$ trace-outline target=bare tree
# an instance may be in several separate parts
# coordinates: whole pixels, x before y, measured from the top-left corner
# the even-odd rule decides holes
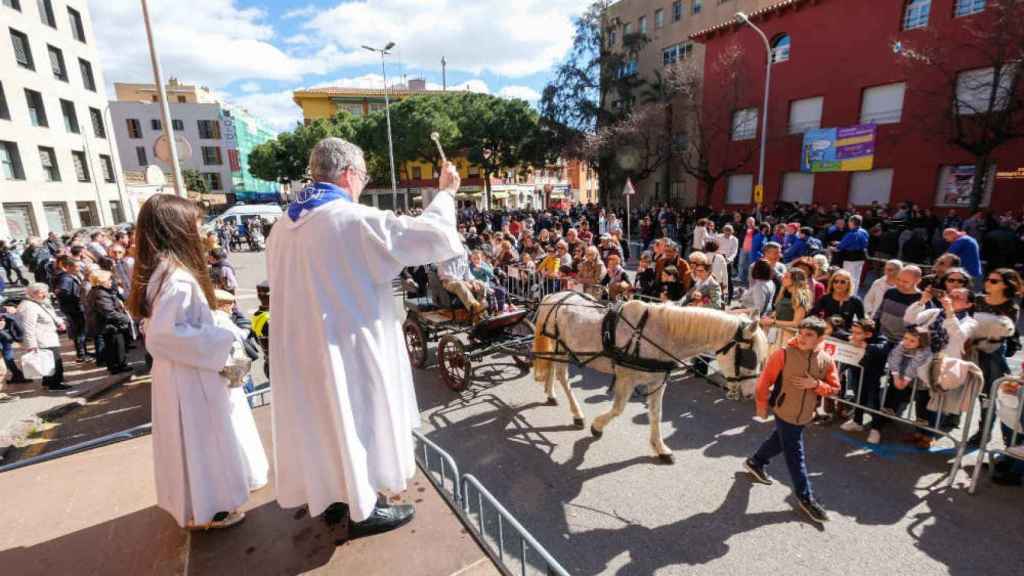
[[[674,116],[681,122],[673,139],[673,158],[680,171],[696,179],[702,185],[705,205],[710,205],[713,192],[718,182],[736,173],[750,161],[756,149],[754,144],[735,146],[733,142],[733,112],[742,106],[749,92],[747,77],[742,74],[739,64],[743,57],[742,50],[735,44],[725,49],[713,62],[708,63],[706,74],[717,84],[715,93],[721,96],[708,104],[704,101],[706,77],[699,66],[693,63],[681,63],[666,69],[665,80],[673,97]]]
[[[1024,0],[989,0],[983,13],[956,22],[963,25],[957,30],[936,31],[919,42],[894,43],[894,49],[907,68],[913,89],[925,97],[928,105],[922,106],[914,125],[973,155],[975,169],[970,198],[970,208],[976,211],[982,202],[994,163],[993,156],[999,149],[1024,136]],[[973,69],[964,69],[965,63],[972,63]]]

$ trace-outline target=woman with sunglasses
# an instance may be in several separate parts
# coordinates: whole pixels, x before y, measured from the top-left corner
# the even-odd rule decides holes
[[[808,286],[808,278],[806,272],[799,268],[792,268],[782,278],[781,288],[775,297],[774,312],[771,317],[763,317],[760,321],[761,325],[766,328],[774,327],[780,329],[774,341],[776,347],[782,346],[796,335],[797,328],[802,320],[806,317],[812,306],[812,295]]]
[[[828,284],[827,292],[812,309],[810,314],[825,319],[835,316],[841,316],[844,322],[843,329],[847,333],[851,330],[854,320],[865,318],[865,309],[861,299],[852,293],[852,278],[850,272],[844,269],[840,269],[833,274]]]
[[[975,314],[988,314],[1007,317],[1016,325],[1020,310],[1017,300],[1022,292],[1022,281],[1020,275],[1012,269],[1002,268],[988,272],[984,284],[984,293],[975,297]],[[985,386],[984,390],[988,391],[996,380],[1010,373],[1007,357],[1007,340],[992,349],[977,349],[978,363],[982,370],[985,378]],[[972,447],[980,446],[984,428],[984,418],[981,412],[978,431],[968,440],[968,445]],[[1015,332],[1008,340],[1013,340],[1019,350],[1018,336]],[[1007,442],[1011,439],[1004,434],[1004,438]]]

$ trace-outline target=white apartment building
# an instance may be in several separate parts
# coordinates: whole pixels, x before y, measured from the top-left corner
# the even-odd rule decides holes
[[[104,79],[86,0],[0,0],[0,207],[4,215],[0,238],[22,238],[86,226],[115,224],[126,221],[123,183],[108,113]]]

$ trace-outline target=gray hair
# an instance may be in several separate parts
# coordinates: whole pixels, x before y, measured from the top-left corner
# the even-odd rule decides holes
[[[337,182],[343,172],[352,167],[363,170],[365,163],[363,151],[357,146],[340,138],[328,137],[317,143],[311,153],[308,166],[311,178],[315,181],[333,183]]]
[[[25,292],[29,295],[41,295],[45,296],[49,291],[49,286],[45,283],[40,282],[36,282],[28,285]]]
[[[891,259],[886,261],[885,265],[889,266],[893,266],[901,270],[904,268],[904,264],[901,260],[897,259]]]

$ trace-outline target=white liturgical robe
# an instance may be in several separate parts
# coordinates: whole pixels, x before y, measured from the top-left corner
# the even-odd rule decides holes
[[[179,269],[167,274],[167,266],[163,265],[153,275],[148,294],[152,302],[151,317],[145,321],[146,348],[153,357],[152,378],[152,431],[157,499],[159,507],[171,513],[180,526],[209,523],[217,512],[235,510],[248,499],[249,489],[242,454],[232,425],[228,381],[218,374],[227,362],[235,337],[231,331],[215,326],[211,311],[202,290],[191,274]]]
[[[269,238],[267,253],[273,323],[270,346],[276,487],[279,504],[286,508],[308,504],[309,515],[318,516],[333,502],[347,502],[353,521],[364,521],[373,511],[379,491],[401,491],[415,472],[412,429],[420,425],[413,380],[391,283],[404,267],[440,262],[465,252],[457,233],[454,197],[449,193],[439,193],[420,217],[400,216],[346,200],[334,200],[303,214],[296,222],[286,216],[276,223]]]

